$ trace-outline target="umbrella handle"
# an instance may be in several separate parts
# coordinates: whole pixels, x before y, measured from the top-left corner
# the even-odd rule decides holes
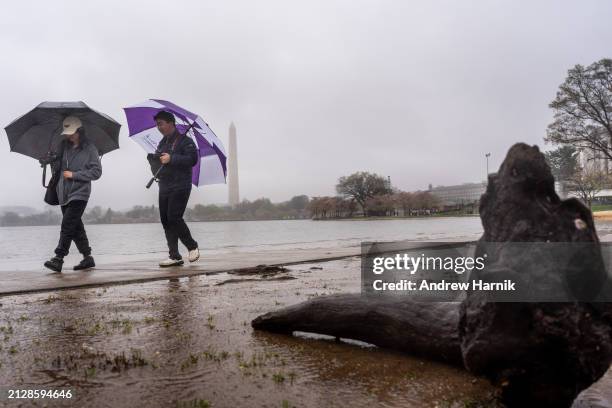
[[[153,183],[157,178],[160,172],[165,165],[161,165],[154,175],[147,184],[146,187],[148,189],[150,188]]]
[[[155,177],[152,177],[146,185],[146,188],[149,189],[155,180]]]
[[[46,175],[47,164],[43,166],[42,181],[42,186],[45,188],[49,187],[47,186],[49,185],[45,185]]]

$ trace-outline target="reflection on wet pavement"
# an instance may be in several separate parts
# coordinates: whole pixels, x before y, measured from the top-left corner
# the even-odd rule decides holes
[[[441,406],[490,405],[495,391],[485,380],[476,378],[459,369],[384,350],[304,337],[293,337],[253,331],[249,322],[259,314],[320,295],[359,291],[359,258],[352,258],[315,265],[296,265],[283,273],[296,279],[277,280],[277,276],[221,285],[229,276],[202,276],[141,284],[61,291],[35,295],[0,297],[0,385],[22,388],[73,388],[76,395],[72,401],[46,403],[52,406],[130,407],[134,406],[291,407]],[[8,406],[32,406],[32,401],[14,401]]]

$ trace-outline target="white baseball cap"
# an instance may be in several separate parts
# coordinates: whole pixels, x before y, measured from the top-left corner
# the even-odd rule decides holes
[[[63,121],[63,130],[61,134],[64,135],[71,135],[75,133],[78,129],[82,127],[82,123],[80,119],[78,117],[72,116],[67,116]]]

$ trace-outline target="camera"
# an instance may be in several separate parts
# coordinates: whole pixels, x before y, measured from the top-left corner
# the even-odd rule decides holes
[[[155,159],[159,160],[162,154],[163,153],[157,152],[153,153],[151,153],[147,155],[147,158],[150,160]]]

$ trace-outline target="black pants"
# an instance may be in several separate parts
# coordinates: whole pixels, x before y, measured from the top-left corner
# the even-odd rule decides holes
[[[182,259],[178,249],[178,239],[190,250],[196,249],[198,246],[197,242],[192,238],[190,231],[185,222],[183,217],[191,191],[190,189],[174,192],[160,192],[159,197],[159,206],[161,222],[165,232],[170,258],[175,259]]]
[[[83,256],[87,256],[91,254],[91,250],[84,226],[81,218],[87,205],[87,201],[81,200],[74,200],[65,205],[61,206],[63,216],[61,225],[60,238],[55,253],[59,258],[68,255],[71,242],[74,241],[79,251]]]

